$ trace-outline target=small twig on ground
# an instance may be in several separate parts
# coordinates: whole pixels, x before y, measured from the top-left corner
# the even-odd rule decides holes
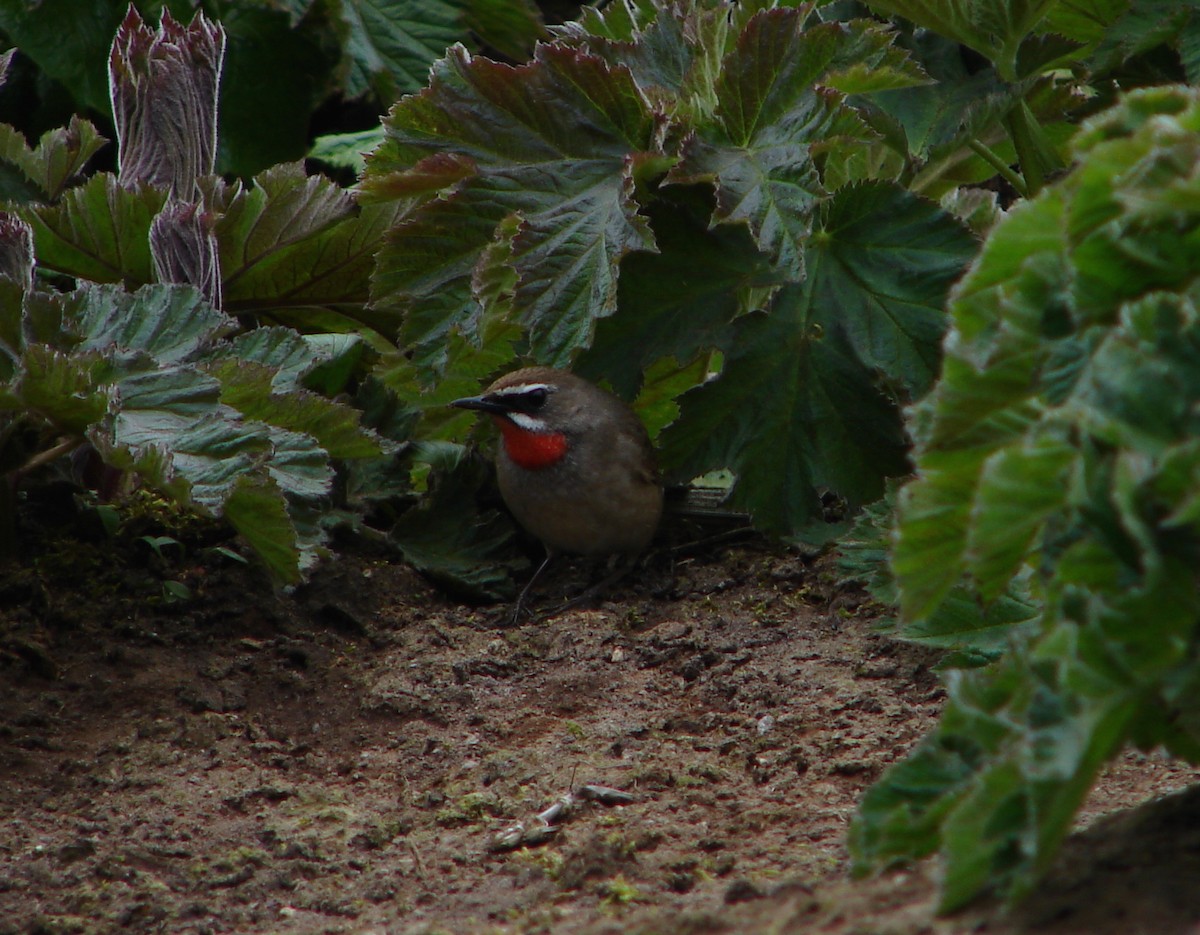
[[[596,784],[587,784],[560,796],[548,807],[528,821],[516,822],[493,834],[488,844],[488,850],[494,852],[504,852],[545,843],[574,812],[580,803],[595,802],[605,805],[629,804],[637,800],[634,795],[614,788]]]

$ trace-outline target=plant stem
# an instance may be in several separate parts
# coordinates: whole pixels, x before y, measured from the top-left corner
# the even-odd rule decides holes
[[[72,437],[63,440],[53,447],[34,455],[14,473],[18,476],[23,475],[51,462],[68,453],[80,444],[80,439]]]
[[[0,564],[5,564],[15,559],[18,553],[16,507],[16,476],[14,472],[0,474]]]
[[[1023,197],[1028,197],[1029,191],[1025,180],[1008,165],[991,149],[978,140],[972,140],[969,144],[971,149],[994,169]]]
[[[1019,163],[1028,188],[1029,197],[1036,196],[1044,184],[1047,174],[1063,166],[1032,111],[1024,100],[1019,100],[1006,117],[1005,124],[1015,148]]]

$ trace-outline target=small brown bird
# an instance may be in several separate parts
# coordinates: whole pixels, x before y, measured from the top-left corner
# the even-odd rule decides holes
[[[519,596],[513,617],[520,615],[527,593],[558,552],[597,556],[617,554],[633,558],[650,544],[662,513],[663,493],[651,444],[644,425],[623,401],[576,375],[554,368],[536,367],[511,372],[495,381],[483,394],[454,401],[451,406],[481,411],[490,415],[501,431],[502,443],[495,459],[501,496],[518,522],[547,547],[547,557]]]

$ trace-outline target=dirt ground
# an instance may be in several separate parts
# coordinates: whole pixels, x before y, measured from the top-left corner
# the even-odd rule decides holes
[[[277,594],[256,572],[204,549],[154,551],[148,544],[65,541],[0,572],[0,932],[662,933],[1167,933],[1200,932],[1200,794],[1166,795],[1197,781],[1197,771],[1160,756],[1129,753],[1109,768],[1047,883],[1014,915],[986,905],[947,920],[933,916],[935,866],[922,865],[864,881],[849,881],[844,835],[859,796],[884,767],[901,757],[935,721],[943,697],[929,654],[875,633],[877,607],[839,581],[830,558],[809,559],[751,542],[676,561],[660,554],[598,606],[519,627],[500,627],[501,607],[465,607],[383,553],[343,554],[292,595]],[[542,844],[496,852],[496,835],[589,783],[630,793],[628,803],[580,802]],[[569,565],[550,578],[542,600],[577,586],[581,570]],[[172,604],[163,582],[182,584],[191,596]]]

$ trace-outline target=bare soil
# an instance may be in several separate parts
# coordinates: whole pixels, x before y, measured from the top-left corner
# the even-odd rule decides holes
[[[98,538],[39,543],[29,559],[0,573],[0,932],[663,933],[1200,933],[1200,794],[1166,795],[1197,781],[1197,770],[1158,755],[1126,754],[1105,773],[1047,883],[1014,915],[988,904],[947,919],[934,915],[936,866],[924,864],[863,881],[850,881],[844,835],[860,795],[881,770],[904,755],[935,722],[943,696],[930,653],[878,634],[878,607],[838,580],[833,563],[751,543],[680,561],[659,555],[595,608],[504,628],[502,607],[462,605],[381,552],[344,553],[293,594],[275,593],[258,573],[199,547],[163,559],[135,540],[117,549]],[[541,844],[499,853],[490,848],[496,834],[589,782],[632,793],[628,804],[579,803]],[[586,569],[567,565],[548,581],[542,601],[577,588]],[[192,597],[169,604],[163,581],[182,583]]]

